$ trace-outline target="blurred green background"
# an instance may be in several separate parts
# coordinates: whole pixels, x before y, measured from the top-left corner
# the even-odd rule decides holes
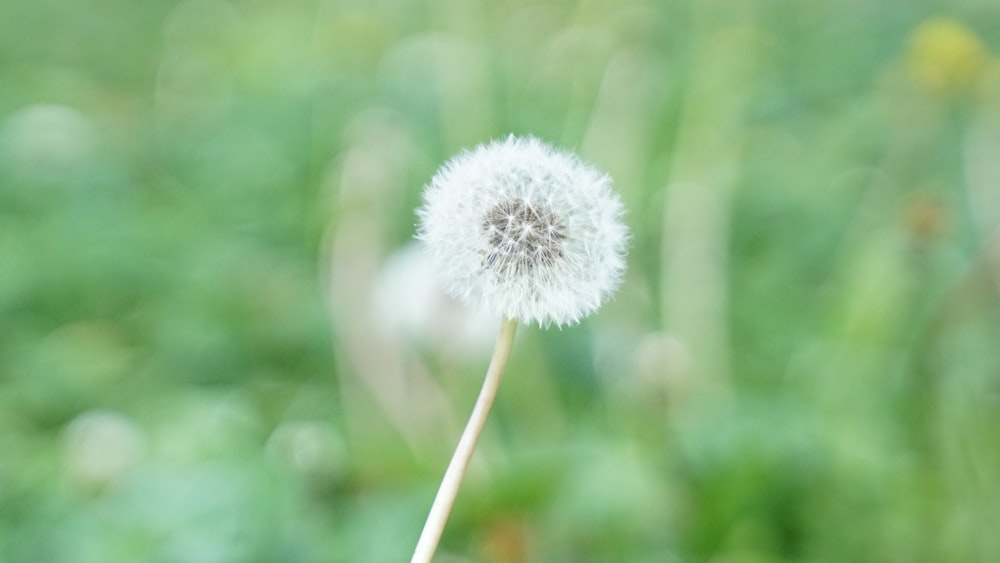
[[[504,386],[442,542],[442,562],[1000,562],[1000,6],[993,0],[514,1],[8,0],[0,1],[0,562],[388,562],[408,559],[453,446],[478,389],[498,322],[441,297],[412,239],[421,189],[439,164],[461,149],[512,133],[531,134],[574,151],[611,174],[627,206],[632,238],[627,278],[614,300],[580,326],[559,330],[522,327]]]

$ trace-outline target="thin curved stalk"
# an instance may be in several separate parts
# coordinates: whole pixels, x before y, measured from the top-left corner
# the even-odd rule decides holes
[[[505,318],[502,323],[485,379],[471,415],[443,478],[410,563],[431,563],[466,470],[486,421],[500,384],[509,356],[517,326],[516,320]]]

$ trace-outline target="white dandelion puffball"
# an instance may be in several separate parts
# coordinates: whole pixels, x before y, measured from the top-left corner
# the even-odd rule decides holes
[[[425,189],[423,206],[417,211],[420,221],[418,232],[449,292],[466,302],[478,300],[490,310],[525,323],[537,322],[540,326],[573,324],[596,310],[618,285],[624,270],[628,232],[622,221],[623,205],[611,188],[610,178],[567,152],[559,151],[534,138],[511,137],[462,152],[440,168]]]

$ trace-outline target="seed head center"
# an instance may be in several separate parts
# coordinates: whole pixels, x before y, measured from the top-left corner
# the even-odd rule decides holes
[[[541,206],[529,204],[518,198],[514,198],[500,203],[487,212],[482,223],[482,229],[488,240],[490,248],[483,262],[485,266],[501,271],[512,269],[515,273],[551,265],[562,256],[563,241],[566,237],[565,227],[552,212]]]

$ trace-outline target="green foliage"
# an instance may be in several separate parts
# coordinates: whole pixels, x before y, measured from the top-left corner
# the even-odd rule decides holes
[[[991,2],[723,0],[707,2],[373,2],[213,0],[0,2],[0,562],[375,562],[407,559],[488,360],[493,318],[486,325],[432,291],[426,273],[405,259],[420,191],[437,165],[459,150],[509,133],[532,134],[573,150],[611,174],[626,203],[632,236],[627,280],[615,300],[581,326],[547,332],[522,327],[500,396],[442,542],[441,561],[650,562],[979,562],[1000,560],[1000,354],[1000,167],[1000,11]]]

